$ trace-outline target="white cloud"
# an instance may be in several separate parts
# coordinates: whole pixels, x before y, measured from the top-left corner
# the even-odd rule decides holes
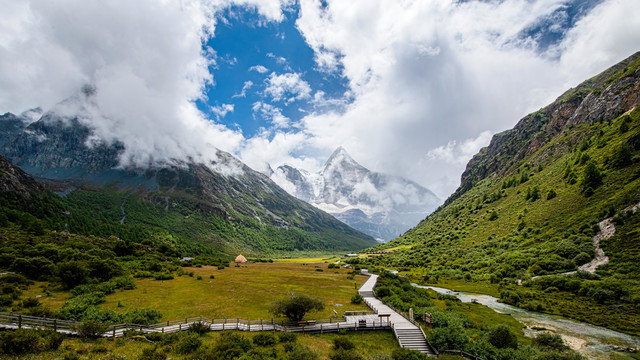
[[[84,121],[94,129],[95,137],[110,142],[116,140],[124,142],[126,149],[121,164],[146,164],[150,161],[191,158],[205,160],[215,156],[214,147],[236,152],[244,141],[242,134],[207,120],[196,108],[194,101],[203,98],[203,89],[214,81],[207,67],[213,64],[214,50],[202,48],[202,43],[213,34],[218,10],[234,4],[255,8],[265,21],[279,21],[283,19],[282,6],[290,6],[291,1],[244,0],[240,1],[211,0],[158,1],[150,0],[105,2],[94,0],[28,0],[22,1],[0,0],[5,19],[0,26],[0,110],[17,113],[41,105],[46,111],[63,99],[76,95],[68,105],[82,112]],[[86,83],[95,87],[95,95],[88,98],[78,94]],[[220,111],[231,111],[228,105]]]
[[[218,119],[221,118],[225,117],[227,113],[232,112],[233,112],[235,107],[234,104],[223,104],[219,106],[211,106],[211,111],[216,115]]]
[[[249,81],[245,81],[242,88],[240,93],[239,94],[235,94],[231,97],[234,98],[242,98],[246,97],[246,93],[254,84],[252,81],[248,80]]]
[[[265,67],[261,65],[256,65],[249,68],[250,71],[257,71],[257,72],[262,74],[268,72],[268,69]]]
[[[296,25],[314,51],[317,68],[345,77],[352,100],[347,106],[337,107],[332,111],[320,107],[300,121],[310,146],[320,150],[315,156],[323,157],[338,145],[349,144],[352,155],[373,170],[402,175],[430,188],[444,198],[457,187],[464,165],[480,144],[485,144],[489,134],[511,128],[522,116],[551,102],[565,90],[635,52],[640,41],[640,8],[635,0],[605,0],[568,32],[565,41],[541,54],[533,39],[520,36],[543,19],[562,21],[566,19],[551,14],[566,7],[567,0],[459,1],[424,0],[389,2],[373,0],[334,1],[300,0],[301,10]]]
[[[275,101],[285,101],[285,103],[290,103],[296,100],[306,99],[310,97],[311,89],[310,85],[306,81],[301,78],[300,74],[296,73],[287,73],[278,75],[274,71],[265,81],[266,87],[264,91],[264,94],[271,97]]]
[[[275,60],[276,60],[277,63],[283,65],[283,64],[287,64],[287,59],[283,57],[279,56],[276,55],[270,52],[268,54],[267,52],[267,57],[269,57]]]
[[[290,119],[282,114],[281,109],[280,109],[272,105],[259,101],[252,104],[252,109],[254,113],[258,113],[263,119],[270,121],[275,128],[285,128],[289,127],[290,123]]]

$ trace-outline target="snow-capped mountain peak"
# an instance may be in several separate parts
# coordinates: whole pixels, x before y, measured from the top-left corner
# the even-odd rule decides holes
[[[370,171],[355,161],[343,147],[338,147],[329,158],[320,172],[312,173],[286,165],[278,167],[270,177],[291,194],[333,215],[353,227],[380,239],[391,240],[416,224],[439,205],[440,201],[432,192],[412,181],[399,177]]]

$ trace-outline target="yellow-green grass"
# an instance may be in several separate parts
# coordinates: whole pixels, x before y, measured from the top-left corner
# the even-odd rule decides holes
[[[324,263],[326,262],[333,263],[340,260],[340,256],[330,255],[326,257],[303,258],[289,258],[275,259],[274,262],[295,263],[305,263],[309,264],[320,263]]]
[[[173,280],[161,281],[150,279],[136,280],[137,289],[133,290],[118,291],[114,294],[108,295],[102,308],[121,313],[136,309],[154,308],[163,314],[163,321],[189,317],[202,316],[210,318],[246,319],[247,320],[270,319],[274,316],[268,312],[273,300],[285,298],[290,293],[305,294],[321,299],[325,304],[324,311],[308,313],[305,319],[319,319],[332,317],[334,308],[340,315],[347,310],[368,310],[365,304],[355,305],[349,301],[367,277],[358,275],[352,280],[348,279],[348,269],[328,269],[327,264],[265,263],[253,263],[219,270],[215,267],[185,268],[186,272],[194,271],[194,276],[178,276]],[[214,275],[215,279],[210,279],[210,275]],[[196,280],[199,275],[202,279]]]
[[[135,359],[139,358],[143,350],[157,346],[143,341],[132,341],[128,339],[100,339],[88,342],[84,342],[78,339],[66,338],[57,351],[49,351],[34,355],[29,355],[24,358],[45,360],[54,359],[59,359],[70,353],[76,354],[82,359],[110,359]],[[399,346],[391,331],[363,331],[359,332],[349,332],[343,335],[333,334],[298,334],[296,342],[307,346],[320,355],[320,359],[327,359],[332,350],[333,339],[339,336],[348,338],[355,346],[355,350],[366,357],[378,354],[384,354],[388,355]],[[210,332],[200,337],[204,346],[213,347],[223,332]],[[186,358],[190,355],[182,355],[174,353],[170,346],[163,346],[163,351],[169,352],[169,357],[173,359]],[[252,338],[260,332],[234,332],[246,338]],[[283,344],[279,343],[273,346],[280,354],[284,354]]]
[[[39,300],[44,306],[53,309],[61,308],[72,296],[68,291],[64,291],[60,286],[52,287],[48,282],[36,282],[24,290],[21,296],[21,299],[35,298],[40,295]],[[45,290],[48,290],[51,295],[46,295]]]

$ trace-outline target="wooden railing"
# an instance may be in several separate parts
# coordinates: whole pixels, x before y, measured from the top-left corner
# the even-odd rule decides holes
[[[267,331],[277,331],[311,333],[337,332],[341,330],[381,330],[390,328],[388,323],[384,321],[360,320],[356,322],[347,323],[344,318],[332,318],[307,321],[301,324],[292,322],[278,321],[272,319],[266,320],[222,319],[201,317],[186,318],[178,320],[172,320],[150,325],[126,323],[110,325],[103,336],[108,337],[118,337],[123,335],[125,331],[131,330],[146,333],[155,332],[170,333],[188,330],[193,323],[201,323],[213,330]],[[82,322],[30,316],[19,314],[0,312],[0,327],[11,328],[27,328],[44,329],[76,335],[78,326],[82,326]]]

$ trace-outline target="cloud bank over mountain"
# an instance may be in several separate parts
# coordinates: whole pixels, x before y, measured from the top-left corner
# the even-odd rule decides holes
[[[442,1],[438,0],[391,2],[372,0],[338,1],[215,0],[108,2],[86,0],[22,1],[0,0],[5,20],[0,25],[0,111],[19,113],[39,105],[46,111],[64,99],[73,98],[65,110],[81,109],[83,122],[93,127],[95,136],[107,142],[122,141],[126,149],[120,162],[139,165],[169,159],[209,159],[215,147],[235,154],[258,171],[287,163],[313,171],[318,171],[331,151],[342,144],[369,169],[408,177],[445,198],[458,184],[460,174],[469,156],[488,143],[490,135],[510,127],[523,115],[544,105],[564,90],[638,50],[640,39],[640,8],[635,0]],[[266,33],[271,32],[281,48],[260,48],[256,45],[221,48],[208,46],[219,30],[248,12],[245,23]],[[226,70],[250,61],[244,70],[247,78],[226,80]],[[305,48],[287,50],[294,33],[303,38]],[[228,98],[209,97],[210,90],[229,87]],[[312,65],[303,67],[296,57],[311,56]],[[238,34],[229,44],[253,41]],[[85,85],[94,90],[89,101],[83,94]],[[248,131],[259,122],[258,131]]]

